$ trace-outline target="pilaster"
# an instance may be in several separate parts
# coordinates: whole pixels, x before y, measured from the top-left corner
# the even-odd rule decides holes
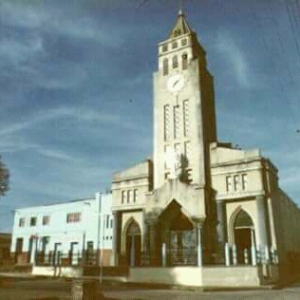
[[[268,229],[266,220],[267,218],[267,214],[265,197],[262,195],[260,195],[256,197],[257,205],[258,226],[258,232],[259,240],[258,245],[259,245],[261,249],[265,249],[265,247],[269,245],[268,240]]]

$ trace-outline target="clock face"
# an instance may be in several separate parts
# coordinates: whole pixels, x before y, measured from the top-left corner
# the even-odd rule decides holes
[[[170,77],[167,82],[167,86],[168,90],[172,92],[176,92],[180,91],[183,87],[185,82],[183,75],[179,74],[177,74]]]

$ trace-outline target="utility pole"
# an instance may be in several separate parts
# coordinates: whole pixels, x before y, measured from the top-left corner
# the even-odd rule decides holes
[[[98,218],[97,237],[97,265],[100,266],[100,253],[99,253],[101,246],[100,248],[100,243],[101,225],[101,211],[102,207],[101,206],[102,202],[101,204],[102,200],[101,193],[97,192],[96,194],[96,198],[98,202],[98,210],[97,214]]]

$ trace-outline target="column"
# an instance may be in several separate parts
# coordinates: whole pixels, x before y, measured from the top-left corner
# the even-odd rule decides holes
[[[166,251],[167,251],[166,247],[166,243],[163,243],[162,246],[162,252],[161,250],[162,254],[162,266],[165,267],[167,266],[167,255]]]
[[[155,266],[159,264],[159,254],[157,248],[158,248],[157,231],[157,224],[156,219],[151,219],[149,223],[149,231],[150,239],[149,243],[150,257],[150,265]]]
[[[32,237],[31,236],[32,242],[30,257],[30,263],[34,265],[36,264],[37,248],[37,240],[38,240],[36,236]]]
[[[135,265],[135,254],[136,256],[135,251],[135,235],[133,235],[129,238],[131,238],[131,242],[130,257],[130,267],[134,267]]]
[[[226,266],[230,266],[231,259],[230,258],[230,247],[228,243],[225,244],[225,250],[224,248],[225,252],[225,264]]]
[[[197,264],[199,267],[203,265],[202,248],[202,229],[200,224],[198,224],[197,227]]]
[[[119,229],[118,231],[119,223],[119,212],[113,212],[113,264],[114,266],[118,266],[118,245],[119,235],[118,237]]]
[[[251,229],[251,262],[253,266],[256,266],[257,262],[256,244],[255,239],[255,233],[254,229]]]
[[[217,234],[217,239],[218,245],[217,252],[217,256],[216,258],[218,263],[223,263],[225,262],[224,253],[224,247],[227,240],[226,223],[226,210],[225,203],[222,201],[218,201],[216,202],[217,220],[217,228],[216,226]]]
[[[225,209],[225,203],[222,202],[224,201],[216,201],[217,215],[217,222],[218,220],[217,228],[217,232],[218,242],[224,244],[225,244],[226,240],[226,234],[225,230],[226,226]]]
[[[258,225],[258,229],[259,241],[260,251],[264,251],[265,247],[268,246],[268,235],[266,223],[266,217],[267,219],[266,210],[266,205],[264,196],[261,195],[256,197],[257,205]]]
[[[270,238],[269,243],[270,241],[270,247],[277,245],[276,235],[275,230],[275,224],[274,220],[273,205],[272,200],[273,199],[269,198],[267,200],[267,205],[269,218],[270,234]]]
[[[144,224],[143,240],[142,238],[143,243],[142,250],[143,248],[142,257],[142,265],[147,266],[150,264],[149,258],[150,252],[149,245],[149,241],[150,227],[149,223],[145,221]]]

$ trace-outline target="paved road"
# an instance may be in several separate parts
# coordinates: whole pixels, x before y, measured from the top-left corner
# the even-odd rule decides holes
[[[290,287],[280,290],[261,290],[239,291],[213,292],[187,291],[181,290],[151,289],[128,287],[121,287],[117,286],[113,287],[106,287],[103,294],[108,298],[128,300],[154,300],[158,299],[167,300],[217,300],[215,299],[225,300],[300,300],[300,282]],[[39,300],[48,298],[48,300],[55,298],[61,300],[70,300],[71,298],[70,294],[71,282],[63,280],[51,279],[28,280],[24,279],[17,281],[13,279],[6,279],[0,286],[0,300]]]
[[[64,280],[41,279],[37,280],[27,279],[21,279],[8,278],[0,280],[0,300],[34,300],[46,298],[57,297],[58,299],[65,300],[70,299],[70,295],[71,283]]]

